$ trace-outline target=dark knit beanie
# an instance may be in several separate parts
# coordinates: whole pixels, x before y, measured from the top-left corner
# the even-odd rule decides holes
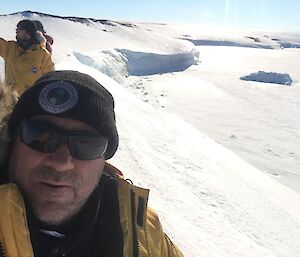
[[[23,20],[21,21],[17,24],[17,28],[21,30],[25,30],[30,36],[33,40],[34,39],[38,36],[36,36],[37,30],[37,28],[34,22],[35,21],[27,20]]]
[[[46,115],[60,117],[70,118],[84,122],[96,129],[100,133],[108,138],[108,148],[105,156],[107,160],[113,156],[117,149],[119,140],[116,125],[114,107],[114,100],[111,94],[97,81],[88,75],[75,71],[54,71],[46,74],[34,83],[34,85],[28,89],[22,94],[13,111],[8,122],[8,127],[11,138],[24,119],[28,119],[37,115]]]
[[[36,26],[37,30],[43,33],[43,34],[47,32],[45,30],[42,23],[38,20],[33,20],[33,21]]]

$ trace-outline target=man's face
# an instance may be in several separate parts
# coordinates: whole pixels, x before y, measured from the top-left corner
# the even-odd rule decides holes
[[[18,38],[22,40],[27,40],[31,39],[30,35],[28,34],[26,30],[20,29],[17,28],[16,31],[16,38]]]
[[[84,204],[97,185],[105,164],[105,157],[91,160],[77,160],[72,157],[66,142],[61,145],[52,153],[42,153],[32,149],[23,144],[18,136],[13,145],[10,162],[9,173],[11,180],[18,185],[24,195],[32,207],[35,215],[42,222],[47,224],[58,225],[68,220],[78,212]],[[46,116],[38,116],[33,119],[41,120],[49,122],[58,127],[68,130],[95,132],[93,128],[82,122],[71,119]]]

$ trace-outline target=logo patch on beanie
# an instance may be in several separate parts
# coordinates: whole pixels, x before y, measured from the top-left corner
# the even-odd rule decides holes
[[[45,86],[41,91],[39,95],[39,103],[42,108],[46,111],[50,113],[62,113],[72,108],[78,101],[78,94],[76,90],[73,85],[67,82],[63,81],[55,81]]]

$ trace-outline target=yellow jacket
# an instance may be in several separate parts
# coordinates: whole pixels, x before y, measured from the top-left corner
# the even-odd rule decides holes
[[[43,48],[39,45],[33,45],[28,49],[24,50],[14,41],[7,41],[1,38],[0,39],[0,55],[5,61],[5,85],[10,86],[20,95],[28,88],[39,78],[44,74],[50,71],[54,70],[54,65],[52,61],[51,56],[48,51]]]
[[[177,248],[164,233],[158,218],[155,212],[147,207],[147,202],[149,190],[143,189],[132,185],[121,178],[117,178],[120,218],[123,235],[124,244],[123,253],[123,257],[133,257],[138,256],[143,257],[183,257],[182,253]],[[22,197],[16,185],[12,184],[5,184],[0,186],[0,208],[1,212],[0,217],[0,257],[33,257],[33,251],[30,239],[30,233],[28,227],[24,202]],[[137,256],[134,248],[135,239],[133,233],[133,226],[136,226],[138,247],[135,249],[139,251]],[[136,222],[131,222],[134,216]],[[143,217],[138,221],[136,217]],[[133,213],[132,206],[136,207]],[[140,208],[141,202],[143,206]]]

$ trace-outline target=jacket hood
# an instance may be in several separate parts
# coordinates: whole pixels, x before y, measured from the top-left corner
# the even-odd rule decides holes
[[[43,32],[37,31],[36,35],[36,39],[42,44],[45,44],[47,41],[43,34],[41,33]]]
[[[0,180],[3,176],[5,171],[4,170],[8,159],[9,149],[11,145],[11,140],[9,136],[7,122],[8,124],[8,119],[16,103],[16,98],[14,93],[12,89],[5,86],[0,86],[0,147]]]

